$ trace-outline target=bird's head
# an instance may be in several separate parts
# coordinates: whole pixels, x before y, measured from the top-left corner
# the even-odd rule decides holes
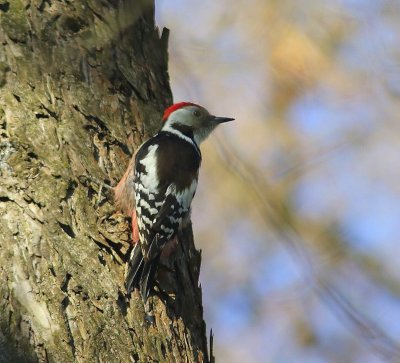
[[[162,129],[162,130],[169,131],[177,130],[185,135],[193,138],[198,145],[220,124],[226,122],[234,120],[234,118],[222,117],[218,117],[211,114],[203,107],[193,103],[187,102],[181,102],[173,105],[166,109],[162,119],[164,123]]]

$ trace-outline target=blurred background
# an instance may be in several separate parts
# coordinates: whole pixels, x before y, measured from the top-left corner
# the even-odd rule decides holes
[[[204,160],[193,210],[193,224],[196,244],[203,252],[201,278],[207,327],[215,333],[214,347],[217,362],[305,362],[309,363],[336,362],[400,362],[400,121],[400,2],[396,0],[295,0],[263,0],[211,1],[157,0],[156,7],[158,26],[170,28],[170,76],[175,101],[192,101],[203,105],[216,115],[236,117],[236,121],[222,126],[202,147]]]

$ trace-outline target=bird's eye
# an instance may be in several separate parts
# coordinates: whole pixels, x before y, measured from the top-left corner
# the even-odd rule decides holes
[[[200,111],[198,110],[194,110],[193,113],[194,116],[199,117],[200,115]]]

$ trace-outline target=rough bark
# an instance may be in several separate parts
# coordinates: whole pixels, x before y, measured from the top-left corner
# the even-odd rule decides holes
[[[98,181],[114,185],[122,175],[132,153],[137,145],[157,129],[162,110],[171,100],[167,69],[167,31],[161,38],[154,24],[153,3],[148,1],[94,0],[69,1],[61,0],[0,0],[0,322],[0,362],[200,362],[208,360],[200,290],[198,283],[200,255],[195,249],[190,228],[182,233],[180,247],[160,287],[171,293],[152,297],[156,322],[153,326],[145,323],[143,306],[137,293],[127,300],[123,284],[126,257],[129,249],[129,221],[115,211],[110,191]]]

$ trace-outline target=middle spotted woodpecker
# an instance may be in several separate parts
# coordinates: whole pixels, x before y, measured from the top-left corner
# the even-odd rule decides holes
[[[162,118],[163,124],[159,132],[141,145],[133,157],[124,176],[115,190],[117,204],[124,210],[132,216],[132,238],[136,243],[131,253],[126,280],[126,289],[129,294],[135,288],[139,288],[145,304],[154,285],[154,281],[160,257],[167,242],[175,239],[179,229],[190,216],[191,203],[196,191],[199,169],[201,162],[200,144],[219,124],[234,120],[233,118],[217,117],[209,113],[205,108],[190,102],[182,102],[173,105],[166,109]]]

